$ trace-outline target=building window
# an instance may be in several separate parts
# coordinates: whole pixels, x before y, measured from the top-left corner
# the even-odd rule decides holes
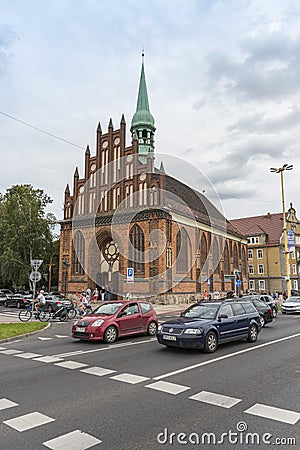
[[[264,274],[264,265],[263,264],[259,264],[258,267],[258,274]]]
[[[259,291],[265,291],[265,280],[259,280]]]
[[[290,252],[290,257],[291,259],[295,259],[295,251],[291,251],[293,252]]]
[[[89,195],[89,211],[90,213],[95,212],[95,202],[96,194],[95,192],[91,192]]]
[[[253,253],[252,249],[248,249],[248,259],[253,259]]]
[[[166,264],[167,268],[170,268],[172,265],[172,250],[169,248],[167,248],[166,253]]]
[[[190,268],[189,266],[189,262],[190,246],[188,235],[185,229],[181,228],[182,229],[178,231],[176,238],[176,269],[178,273],[184,273],[187,275]]]
[[[249,287],[250,291],[255,291],[255,280],[249,280]]]
[[[249,266],[249,274],[254,274],[254,267],[251,263]]]
[[[250,237],[248,240],[249,243],[252,244],[258,244],[259,242],[259,237]]]
[[[74,236],[73,240],[72,257],[72,274],[75,275],[83,275],[84,271],[82,267],[82,264],[84,264],[85,250],[84,238],[81,232],[77,231]]]
[[[298,280],[293,280],[294,290],[298,291]]]
[[[292,264],[292,272],[295,276],[297,273],[297,268],[296,264]]]
[[[144,253],[145,249],[144,238],[144,234],[140,226],[134,225],[130,232],[130,253],[129,251],[130,258],[129,265],[134,268],[135,273],[138,275],[144,273]]]
[[[261,249],[257,249],[257,257],[258,259],[262,259],[263,257],[263,250]]]

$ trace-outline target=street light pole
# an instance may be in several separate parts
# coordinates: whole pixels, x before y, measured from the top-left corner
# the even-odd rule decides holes
[[[271,168],[270,170],[271,172],[280,173],[281,187],[282,206],[283,220],[283,236],[284,270],[285,284],[288,297],[292,296],[291,295],[291,285],[289,265],[289,251],[288,247],[287,228],[287,224],[285,210],[285,200],[284,183],[284,179],[283,172],[286,170],[293,170],[293,165],[284,164],[281,168]]]

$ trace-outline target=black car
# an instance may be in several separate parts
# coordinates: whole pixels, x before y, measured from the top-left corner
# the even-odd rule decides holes
[[[70,308],[72,307],[72,302],[69,300],[67,300],[63,297],[49,294],[45,294],[46,306],[47,311],[51,312],[55,312],[56,311],[63,306]]]
[[[273,311],[271,307],[264,301],[259,298],[259,296],[244,296],[239,300],[251,302],[255,307],[258,310],[262,327],[264,327],[267,323],[271,323],[273,320]]]
[[[0,305],[4,305],[4,303],[7,298],[6,294],[4,292],[0,291]]]
[[[159,343],[168,347],[175,347],[198,348],[210,353],[214,352],[217,348],[219,344],[236,340],[247,339],[248,342],[255,342],[261,329],[260,315],[251,302],[232,301],[216,302],[201,302],[194,304],[181,314],[180,318],[167,321],[158,327],[157,338]]]
[[[276,301],[272,296],[265,294],[252,294],[249,296],[244,296],[243,299],[245,298],[248,300],[250,296],[251,298],[256,300],[260,300],[264,302],[270,307],[271,307],[272,311],[273,318],[276,318],[278,313],[278,305]]]
[[[21,308],[27,307],[32,301],[32,295],[30,294],[23,294],[17,293],[19,294],[14,294],[11,296],[7,296],[5,300],[4,301],[4,306],[7,307],[11,306],[15,306],[20,309]]]

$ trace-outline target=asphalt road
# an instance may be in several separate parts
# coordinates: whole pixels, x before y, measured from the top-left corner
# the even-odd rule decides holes
[[[159,345],[155,339],[144,336],[122,339],[113,345],[73,341],[70,337],[70,323],[56,323],[45,331],[22,340],[0,344],[0,411],[1,415],[0,434],[0,448],[6,450],[36,450],[48,448],[73,450],[90,448],[110,450],[204,448],[243,449],[285,448],[300,449],[300,316],[280,316],[260,333],[257,343],[238,342],[222,346],[213,354],[205,354],[199,351],[167,349]],[[287,444],[287,439],[296,439],[296,444]]]

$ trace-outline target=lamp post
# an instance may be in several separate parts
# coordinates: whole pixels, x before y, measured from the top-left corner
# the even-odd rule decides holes
[[[289,252],[288,247],[287,230],[287,226],[285,210],[285,206],[284,185],[284,181],[283,172],[287,170],[293,170],[293,165],[284,164],[281,168],[270,168],[270,172],[280,173],[281,185],[282,206],[283,220],[283,236],[284,252],[283,250],[284,256],[284,274],[286,290],[289,298],[291,295],[291,285],[289,269]]]

